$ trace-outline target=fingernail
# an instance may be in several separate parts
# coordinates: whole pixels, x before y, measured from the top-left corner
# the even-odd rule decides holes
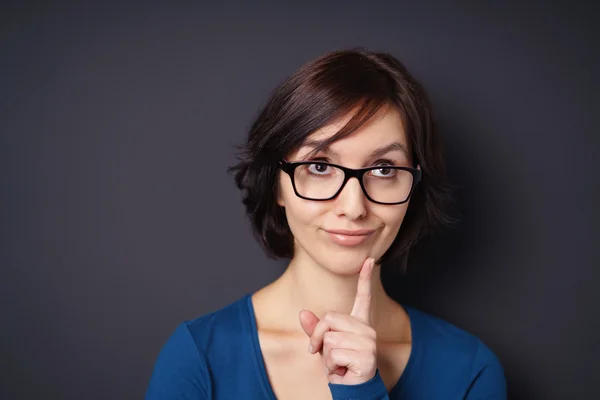
[[[373,258],[371,258],[371,269],[373,269],[375,265],[375,259]]]
[[[313,348],[312,344],[309,343],[308,352],[312,354],[313,352]]]

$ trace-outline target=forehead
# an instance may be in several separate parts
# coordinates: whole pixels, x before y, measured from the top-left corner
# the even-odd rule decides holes
[[[394,107],[384,106],[379,109],[370,119],[351,134],[330,144],[329,149],[333,152],[340,154],[346,153],[359,154],[365,152],[369,152],[375,148],[387,145],[394,142],[399,142],[407,149],[407,139],[400,113]],[[325,126],[316,131],[307,137],[299,150],[300,153],[305,153],[316,147],[319,143],[332,137],[343,128],[345,124],[349,121],[353,114],[349,114],[338,120]]]

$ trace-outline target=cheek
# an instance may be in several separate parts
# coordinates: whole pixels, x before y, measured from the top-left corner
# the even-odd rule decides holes
[[[387,232],[395,237],[399,230],[406,214],[407,209],[407,205],[399,205],[395,208],[389,209],[384,209],[378,214],[385,225],[385,228]]]
[[[285,209],[290,227],[302,225],[307,226],[314,225],[315,227],[319,227],[327,211],[324,202],[307,201],[299,198],[292,193],[292,197],[286,197],[286,205]]]
[[[319,226],[324,216],[327,212],[326,202],[319,202],[303,200],[295,195],[293,188],[289,180],[282,179],[280,182],[279,205],[284,206],[289,225],[292,231],[304,228],[310,225]]]
[[[390,209],[388,208],[379,210],[378,216],[384,227],[378,242],[373,250],[376,257],[382,256],[390,247],[397,236],[406,213],[406,206],[401,205],[396,209]]]

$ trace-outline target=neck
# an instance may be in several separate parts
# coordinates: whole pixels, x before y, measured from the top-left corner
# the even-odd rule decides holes
[[[352,275],[339,275],[321,266],[307,255],[301,254],[294,257],[281,277],[267,287],[268,293],[264,293],[263,298],[277,299],[277,302],[266,301],[274,306],[269,306],[271,315],[271,323],[278,325],[281,329],[295,331],[302,329],[298,321],[298,314],[303,309],[308,309],[321,319],[327,311],[334,311],[349,314],[353,306],[357,288],[358,274]],[[385,292],[381,283],[380,274],[380,266],[376,265],[373,272],[372,285],[371,314],[371,322],[376,331],[384,330],[389,321],[389,317],[398,306]]]

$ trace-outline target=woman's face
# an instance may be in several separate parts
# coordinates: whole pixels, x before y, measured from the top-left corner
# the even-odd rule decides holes
[[[350,179],[337,197],[331,200],[323,201],[304,200],[296,196],[289,175],[280,171],[280,188],[278,204],[285,208],[288,223],[294,238],[294,258],[308,256],[320,265],[335,273],[346,275],[358,273],[366,257],[379,258],[387,251],[399,231],[409,203],[394,205],[384,205],[371,202],[365,196],[357,179]],[[354,133],[333,143],[326,149],[310,158],[306,157],[316,146],[309,143],[321,141],[335,134],[349,120],[349,116],[333,124],[325,126],[308,137],[303,146],[288,156],[286,160],[290,162],[312,160],[331,163],[357,169],[391,162],[397,166],[412,167],[409,157],[407,140],[399,113],[392,107],[382,107],[367,123]],[[363,235],[353,236],[331,233],[340,230],[349,231],[353,234],[367,233]],[[375,155],[376,151],[387,147],[391,150]]]

